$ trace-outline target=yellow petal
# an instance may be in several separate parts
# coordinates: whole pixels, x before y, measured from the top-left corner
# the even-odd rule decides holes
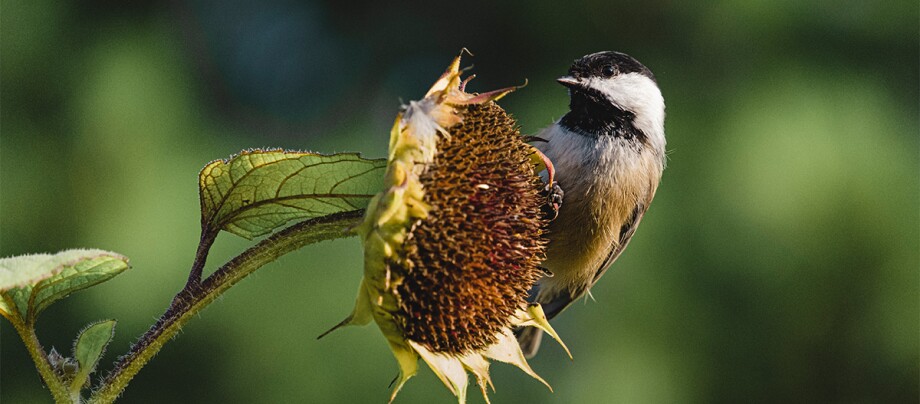
[[[434,83],[425,96],[426,98],[437,92],[441,92],[459,86],[459,68],[461,57],[460,55],[456,56],[446,70],[438,80]]]
[[[539,304],[532,304],[527,307],[526,312],[519,314],[520,322],[516,325],[523,326],[533,326],[542,330],[552,337],[563,347],[570,359],[573,359],[571,353],[556,332],[549,323],[547,318],[542,308]]]

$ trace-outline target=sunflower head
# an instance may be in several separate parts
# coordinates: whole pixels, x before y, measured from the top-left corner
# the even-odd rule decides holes
[[[546,223],[541,207],[546,203],[540,192],[543,186],[538,173],[545,165],[535,164],[535,149],[524,143],[514,120],[494,102],[515,89],[507,88],[481,94],[466,93],[457,57],[422,100],[410,102],[396,119],[391,135],[385,190],[374,198],[358,231],[364,244],[365,270],[354,313],[339,325],[364,324],[374,320],[385,336],[400,365],[400,375],[390,400],[417,370],[418,358],[422,358],[460,401],[464,403],[469,371],[475,374],[484,394],[491,384],[488,371],[489,359],[514,364],[542,382],[526,362],[511,329],[527,325],[540,327],[556,338],[539,305],[527,304],[527,293],[542,273],[538,265],[544,259]]]

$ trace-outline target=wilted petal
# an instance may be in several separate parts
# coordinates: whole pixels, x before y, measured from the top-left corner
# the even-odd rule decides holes
[[[448,354],[434,353],[430,351],[422,345],[409,340],[409,344],[429,366],[432,370],[439,378],[458,398],[458,403],[465,403],[466,397],[466,391],[468,383],[468,376],[462,362],[457,357]]]
[[[479,352],[475,352],[460,358],[465,368],[475,375],[482,392],[484,398],[487,403],[490,403],[487,390],[488,388],[492,388],[494,390],[489,374],[489,362]]]
[[[516,366],[532,377],[538,380],[545,385],[552,391],[552,387],[534,371],[530,367],[525,358],[519,344],[511,331],[508,330],[500,336],[498,342],[488,347],[483,354],[485,357],[506,363],[508,363]]]

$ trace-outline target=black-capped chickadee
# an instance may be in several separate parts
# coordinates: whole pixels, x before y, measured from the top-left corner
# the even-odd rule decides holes
[[[552,161],[556,171],[555,178],[564,193],[564,200],[555,219],[549,226],[547,258],[543,266],[553,274],[540,280],[531,291],[531,299],[541,304],[548,318],[553,318],[590,289],[625,249],[654,196],[665,165],[664,100],[652,72],[637,60],[623,53],[607,51],[590,54],[575,61],[566,75],[557,81],[569,89],[570,111],[559,120],[536,135],[536,146]],[[518,331],[518,338],[525,356],[533,356],[538,349],[542,333],[538,328],[530,327]]]

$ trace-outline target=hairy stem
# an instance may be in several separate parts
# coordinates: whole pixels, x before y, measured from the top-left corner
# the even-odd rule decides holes
[[[184,324],[231,287],[258,268],[306,245],[321,241],[349,236],[353,234],[351,229],[360,222],[364,210],[355,210],[326,216],[301,222],[283,230],[269,237],[232,259],[199,284],[190,283],[177,294],[169,308],[152,327],[132,347],[128,354],[119,358],[114,367],[90,399],[89,403],[112,403],[122,392],[128,383],[147,362],[160,350],[165,343],[175,336]]]
[[[67,387],[52,368],[34,330],[34,324],[28,324],[21,319],[18,315],[7,317],[11,322],[23,341],[26,348],[33,360],[43,380],[48,387],[52,394],[56,403],[69,403],[73,402]]]
[[[211,247],[216,239],[217,233],[220,230],[214,231],[210,231],[206,228],[203,228],[201,237],[194,261],[193,263],[185,289],[190,289],[198,287],[200,283],[203,270]]]

